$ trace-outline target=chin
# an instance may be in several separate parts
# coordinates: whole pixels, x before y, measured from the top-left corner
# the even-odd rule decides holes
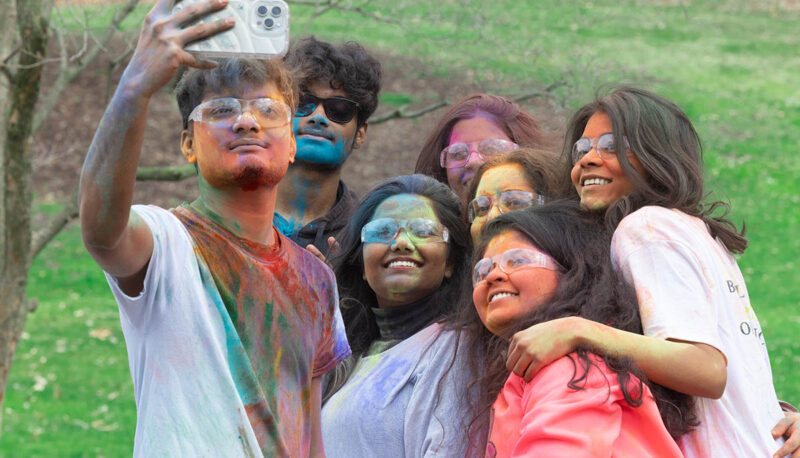
[[[286,170],[280,171],[263,166],[247,165],[236,172],[230,182],[245,191],[250,191],[265,187],[274,187],[280,182]]]

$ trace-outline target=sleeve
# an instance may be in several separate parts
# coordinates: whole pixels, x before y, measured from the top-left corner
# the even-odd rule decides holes
[[[323,320],[323,332],[315,353],[315,357],[313,366],[312,377],[318,377],[333,369],[336,365],[350,355],[351,351],[347,339],[344,325],[339,306],[338,291],[334,275],[327,266],[323,266],[326,280],[321,286],[327,293],[324,313],[320,314]],[[314,259],[313,261],[321,263],[321,261]]]
[[[531,382],[524,386],[522,401],[522,418],[520,424],[520,438],[513,448],[512,457],[545,456],[611,456],[614,445],[621,432],[622,412],[619,403],[619,389],[612,389],[612,384],[617,384],[617,377],[603,366],[593,365],[590,370],[589,379],[583,390],[573,390],[567,386],[574,373],[574,366],[570,356],[565,356],[542,369]],[[513,374],[521,385],[522,379]]]
[[[105,272],[106,279],[117,302],[120,310],[121,319],[135,329],[141,329],[149,317],[153,315],[156,300],[156,294],[164,282],[165,273],[172,268],[173,260],[182,253],[191,252],[192,248],[185,230],[178,219],[166,210],[154,206],[134,205],[131,210],[138,217],[150,228],[153,238],[153,251],[147,269],[142,292],[137,296],[133,297],[126,294],[120,289],[117,278]]]
[[[413,377],[414,388],[405,413],[404,442],[407,456],[429,457],[482,456],[484,443],[470,443],[468,429],[473,419],[472,410],[469,400],[478,398],[478,384],[468,387],[470,381],[474,380],[478,377],[470,369],[469,359],[463,344],[457,346],[457,336],[455,332],[445,331],[438,334],[436,339],[427,351],[423,353],[423,361],[420,365],[421,370],[415,371]],[[482,423],[478,427],[486,427]]]
[[[714,285],[706,273],[707,268],[690,245],[690,239],[680,235],[681,229],[675,229],[676,221],[660,221],[670,215],[665,215],[658,218],[641,219],[638,223],[621,225],[615,233],[612,243],[612,257],[626,280],[636,289],[644,335],[664,339],[676,339],[707,344],[721,350],[717,311],[711,296]]]

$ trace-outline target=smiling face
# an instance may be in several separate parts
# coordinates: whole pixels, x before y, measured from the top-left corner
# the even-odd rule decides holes
[[[366,134],[367,124],[357,127],[357,115],[347,123],[343,124],[331,121],[327,117],[322,103],[319,103],[313,112],[306,116],[294,116],[293,123],[294,134],[297,142],[297,159],[306,163],[326,168],[335,169],[341,167],[353,149],[359,148],[363,142]],[[315,81],[305,90],[319,98],[341,97],[348,98],[347,94],[341,89],[332,89],[327,82]]]
[[[201,122],[192,122],[190,129],[183,132],[182,139],[182,152],[189,162],[197,165],[201,181],[216,189],[237,188],[244,190],[253,190],[263,187],[274,187],[284,175],[289,164],[294,161],[295,145],[289,124],[279,127],[264,129],[250,112],[246,111],[236,120],[213,123]],[[244,84],[223,93],[209,93],[204,96],[203,101],[226,97],[232,97],[242,99],[253,99],[265,97],[283,101],[283,97],[272,81],[262,85],[250,85]]]
[[[528,181],[526,177],[522,165],[515,163],[506,163],[490,168],[484,172],[477,187],[475,196],[487,196],[494,199],[494,204],[488,214],[484,216],[478,216],[474,218],[471,224],[470,229],[474,244],[477,246],[480,241],[480,237],[481,231],[487,222],[493,219],[501,214],[497,200],[502,192],[513,190],[525,191],[533,193],[537,193],[535,189]]]
[[[618,155],[625,153],[618,148],[615,154],[603,154],[602,159],[594,147],[573,166],[571,173],[571,179],[580,197],[582,206],[594,210],[602,210],[621,198],[631,194],[635,189],[634,184],[628,179],[618,159]],[[584,129],[582,137],[594,140],[604,134],[613,132],[610,118],[603,112],[596,112],[589,119]],[[628,151],[627,158],[635,170],[641,175],[645,175],[644,167],[632,152]]]
[[[443,279],[451,277],[452,269],[447,263],[448,245],[442,242],[434,242],[414,244],[402,229],[390,244],[372,243],[363,243],[363,260],[364,278],[375,293],[379,307],[389,307],[406,305],[430,295],[440,287]],[[425,218],[440,223],[429,199],[420,195],[400,194],[385,199],[377,208],[371,220],[382,218],[394,218],[400,220],[415,218]]]
[[[496,266],[495,266],[486,278],[475,285],[473,291],[473,301],[481,320],[489,331],[497,335],[504,335],[511,326],[527,316],[546,301],[551,298],[558,285],[559,272],[541,267],[530,267],[517,270],[508,275]],[[490,241],[484,253],[484,257],[490,257],[518,247],[541,251],[519,232],[511,230],[499,234]]]
[[[478,113],[475,117],[460,120],[454,124],[450,136],[448,146],[457,143],[467,143],[478,142],[488,139],[498,139],[512,141],[504,131],[486,114]],[[446,169],[448,185],[462,200],[466,199],[470,181],[479,167],[486,161],[472,151],[466,164],[462,167],[450,168]]]

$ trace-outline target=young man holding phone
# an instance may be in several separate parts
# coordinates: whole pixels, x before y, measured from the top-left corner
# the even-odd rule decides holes
[[[358,44],[353,42],[336,45],[318,40],[312,36],[305,39],[292,49],[285,59],[300,90],[298,106],[295,111],[293,126],[297,147],[296,161],[290,167],[279,189],[275,213],[275,225],[285,235],[322,258],[327,256],[334,236],[344,227],[358,204],[358,199],[341,180],[342,167],[353,151],[361,146],[366,136],[369,118],[377,107],[381,78],[381,64]]]
[[[291,130],[293,94],[289,75],[279,60],[254,61],[242,60],[203,61],[183,50],[184,44],[231,27],[226,20],[180,28],[184,24],[227,5],[225,0],[204,1],[170,14],[170,0],[159,0],[147,17],[134,54],[101,121],[81,173],[80,216],[85,247],[103,269],[118,303],[138,408],[134,456],[190,455],[195,456],[323,456],[319,421],[321,376],[350,353],[338,308],[334,275],[323,263],[279,233],[271,226],[278,184],[295,156],[296,145]],[[181,150],[188,161],[196,165],[199,178],[199,198],[170,211],[153,206],[131,205],[149,99],[173,77],[181,65],[190,66],[176,89],[183,120]]]

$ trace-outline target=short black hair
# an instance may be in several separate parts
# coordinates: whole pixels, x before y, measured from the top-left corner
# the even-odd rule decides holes
[[[329,83],[332,89],[342,89],[346,96],[359,104],[357,122],[359,126],[365,124],[377,107],[382,75],[381,63],[367,52],[360,44],[351,41],[338,45],[318,40],[313,35],[302,40],[292,48],[284,60],[292,73],[297,87],[302,91],[306,90],[315,82]]]

